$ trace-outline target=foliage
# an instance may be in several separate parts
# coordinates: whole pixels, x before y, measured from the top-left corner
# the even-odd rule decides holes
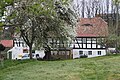
[[[13,14],[10,15],[8,19],[12,19],[8,21],[13,24],[18,26],[14,26],[17,28],[18,31],[18,28],[20,32],[22,37],[28,46],[32,49],[33,44],[37,43],[37,47],[39,45],[43,47],[45,45],[47,45],[48,37],[54,38],[52,37],[58,37],[62,39],[64,38],[71,37],[74,35],[70,33],[74,33],[73,29],[75,25],[76,20],[74,13],[69,6],[71,4],[68,4],[69,0],[65,1],[65,0],[48,0],[37,0],[39,1],[33,0],[14,0],[14,2],[15,2],[13,7],[14,9]],[[10,18],[12,17],[13,19]],[[15,18],[14,16],[15,14]]]
[[[85,55],[81,55],[80,58],[87,58],[89,56],[87,55],[83,54]]]
[[[118,45],[117,49],[120,45],[120,44],[119,40],[120,42],[120,37],[115,34],[110,34],[106,40],[105,39],[105,43],[106,43],[108,47],[115,47],[116,42],[119,42],[117,43]]]
[[[4,16],[4,11],[6,11],[6,9],[4,9],[8,6],[13,4],[13,0],[0,0],[0,17]]]
[[[119,4],[120,2],[120,0],[111,0],[115,3],[113,4]]]

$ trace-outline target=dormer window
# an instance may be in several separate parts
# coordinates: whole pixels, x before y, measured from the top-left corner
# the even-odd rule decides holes
[[[92,24],[86,23],[88,24],[84,24],[81,26],[94,26]]]

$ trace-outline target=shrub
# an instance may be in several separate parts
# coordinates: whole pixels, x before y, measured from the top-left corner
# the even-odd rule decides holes
[[[87,58],[89,56],[87,55],[83,54],[85,55],[81,55],[80,58]]]

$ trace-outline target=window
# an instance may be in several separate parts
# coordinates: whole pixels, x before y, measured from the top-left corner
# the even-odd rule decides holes
[[[83,51],[79,51],[79,55],[82,55],[83,53]]]
[[[19,48],[21,43],[19,40]]]
[[[17,45],[20,44],[16,41],[15,44],[18,46],[16,47],[20,47]]]
[[[91,38],[87,38],[87,43],[91,43]]]
[[[84,43],[86,43],[86,38],[83,38],[82,41]]]
[[[35,53],[35,50],[32,50],[32,53]]]
[[[55,53],[52,53],[52,55],[55,55]]]
[[[53,55],[57,55],[57,51],[52,51],[51,54]]]
[[[92,43],[96,43],[96,38],[92,38]]]
[[[101,51],[98,51],[98,55],[101,55]]]
[[[22,47],[24,47],[24,42],[20,42],[22,43]]]
[[[23,49],[23,53],[28,53],[28,49]]]
[[[88,51],[88,55],[92,55],[92,51]]]
[[[78,43],[82,43],[82,39],[80,38],[76,38],[75,42]]]
[[[92,24],[86,23],[86,24],[81,25],[83,26],[94,26]]]
[[[87,38],[87,41],[91,41],[91,38]]]
[[[77,41],[82,41],[82,39],[80,38],[76,38]]]

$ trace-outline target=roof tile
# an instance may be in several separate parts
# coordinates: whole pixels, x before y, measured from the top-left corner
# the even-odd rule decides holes
[[[77,24],[76,30],[77,34],[77,37],[104,37],[108,36],[108,26],[106,22],[101,18],[100,17],[96,17],[94,18],[80,18],[78,23]]]
[[[5,47],[9,47],[9,48],[13,47],[13,40],[1,40],[0,43],[4,45]]]

